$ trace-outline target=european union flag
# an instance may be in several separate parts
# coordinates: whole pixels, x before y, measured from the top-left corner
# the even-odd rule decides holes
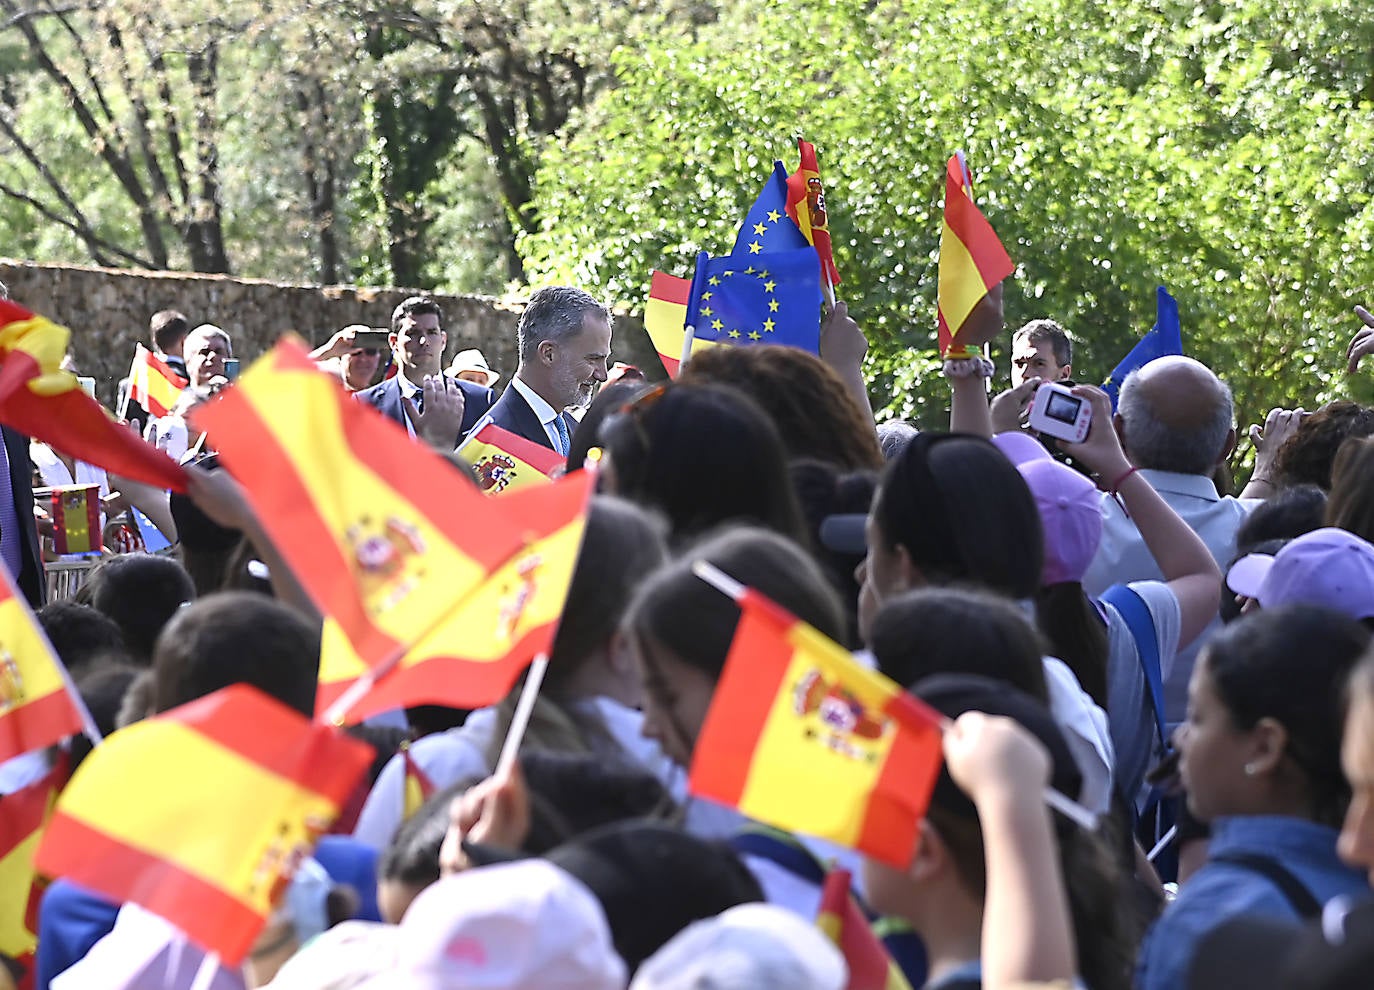
[[[793,346],[818,354],[820,322],[820,263],[814,248],[807,247],[755,256],[746,254],[715,258],[700,254],[687,307],[686,322],[693,326],[695,339],[738,345],[769,344]]]
[[[759,196],[747,214],[731,253],[736,256],[750,256],[798,249],[811,246],[795,222],[788,215],[786,209],[788,175],[781,161],[775,161],[773,171]]]
[[[1180,320],[1176,301],[1162,285],[1157,290],[1157,318],[1155,324],[1116,367],[1102,386],[1111,398],[1113,409],[1117,407],[1120,386],[1131,372],[1160,357],[1183,354]]]

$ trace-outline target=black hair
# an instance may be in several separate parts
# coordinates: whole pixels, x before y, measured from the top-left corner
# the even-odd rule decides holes
[[[186,570],[170,558],[147,554],[124,554],[104,560],[93,570],[85,588],[87,603],[112,619],[120,626],[130,659],[136,663],[145,665],[151,662],[154,644],[163,628],[182,606],[195,597],[195,589]]]
[[[599,434],[601,426],[607,418],[621,411],[622,407],[650,387],[645,380],[626,380],[622,379],[602,388],[588,407],[572,436],[567,461],[567,472],[583,470],[590,449],[601,444]]]
[[[126,663],[117,663],[91,670],[75,681],[77,689],[100,734],[105,737],[117,729],[117,718],[127,691],[134,681],[142,673],[142,669]],[[73,737],[70,745],[71,761],[70,767],[73,772],[92,750],[93,744],[85,734],[78,734]]]
[[[1223,569],[1223,587],[1218,612],[1220,619],[1224,624],[1228,624],[1241,617],[1243,601],[1238,602],[1237,597],[1225,584],[1225,577],[1241,558],[1252,553],[1274,556],[1291,540],[1284,538],[1275,538],[1252,543],[1228,562]]]
[[[150,329],[152,341],[157,349],[164,353],[170,353],[179,346],[189,332],[190,327],[187,317],[178,311],[169,309],[155,312],[150,320]]]
[[[793,543],[770,531],[749,527],[733,527],[710,536],[684,550],[681,556],[649,577],[638,592],[625,617],[624,626],[643,642],[653,643],[673,652],[680,660],[716,679],[722,671],[740,616],[738,604],[692,572],[694,561],[707,561],[737,581],[757,591],[830,638],[838,640],[844,636],[844,616],[835,593],[814,561]]]
[[[1035,621],[1048,642],[1050,652],[1068,666],[1083,689],[1097,705],[1107,709],[1108,676],[1107,671],[1110,648],[1108,628],[1095,604],[1087,595],[1079,581],[1067,581],[1040,587],[1035,594]]]
[[[428,296],[410,296],[397,305],[393,311],[390,324],[390,330],[394,333],[399,332],[400,326],[403,320],[420,315],[436,315],[442,328],[444,318],[442,308],[436,300]]]
[[[607,419],[600,432],[610,456],[617,494],[663,512],[669,520],[674,540],[681,542],[728,521],[751,522],[773,529],[803,544],[806,538],[800,510],[788,479],[782,441],[772,421],[751,399],[735,389],[712,385],[675,385],[646,393],[624,413]]]
[[[873,514],[880,536],[891,547],[902,546],[928,584],[975,583],[1018,600],[1031,598],[1039,588],[1044,551],[1040,516],[1032,495],[1020,472],[990,441],[970,435],[921,432],[888,465],[875,496]]]
[[[38,621],[57,655],[74,679],[79,679],[88,671],[100,666],[127,661],[128,657],[120,627],[113,619],[92,607],[67,600],[47,602],[36,614]]]
[[[1370,642],[1370,632],[1361,623],[1331,609],[1295,604],[1251,612],[1215,633],[1199,655],[1217,695],[1237,729],[1246,730],[1268,717],[1282,725],[1287,735],[1286,754],[1305,779],[1314,821],[1339,828],[1350,799],[1350,789],[1341,769],[1340,756],[1346,680]]]
[[[970,589],[928,588],[906,592],[885,602],[874,618],[869,643],[880,672],[908,689],[934,674],[963,674],[978,675],[1011,685],[1043,704],[1048,704],[1048,691],[1044,674],[1044,646],[1036,629],[1016,605],[994,595]]]
[[[1290,540],[1321,527],[1328,503],[1327,493],[1315,484],[1301,484],[1281,489],[1255,507],[1242,522],[1236,532],[1237,553],[1240,557],[1254,551],[1255,545],[1270,540]]]
[[[450,825],[450,808],[454,799],[481,781],[476,778],[465,778],[435,792],[407,819],[401,823],[378,859],[376,872],[379,881],[388,881],[421,888],[435,882],[440,878],[439,854]]]
[[[673,801],[662,783],[649,771],[626,760],[606,760],[600,756],[549,751],[528,752],[520,757],[521,768],[529,789],[532,817],[530,832],[522,846],[523,851],[532,854],[542,854],[572,838],[598,828],[618,822],[670,816],[674,808]]]
[[[1071,364],[1073,359],[1073,348],[1072,341],[1067,332],[1055,320],[1043,318],[1030,321],[1013,334],[1013,340],[1024,335],[1035,348],[1042,342],[1050,342],[1056,364],[1062,367]]]
[[[288,607],[272,599],[250,592],[223,592],[206,597],[179,611],[159,636],[153,655],[155,678],[153,693],[154,710],[161,712],[237,683],[248,683],[308,717],[314,716],[321,630]]]
[[[809,549],[839,596],[845,612],[847,635],[843,642],[852,649],[861,646],[857,617],[860,586],[855,577],[857,567],[864,559],[864,553],[849,553],[826,548],[819,539],[819,531],[826,517],[837,514],[867,514],[877,486],[877,473],[872,471],[843,472],[832,463],[808,459],[792,461],[788,468],[811,538]]]

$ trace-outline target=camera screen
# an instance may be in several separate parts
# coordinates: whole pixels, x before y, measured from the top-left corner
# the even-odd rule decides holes
[[[1051,392],[1048,397],[1048,401],[1045,411],[1045,415],[1051,418],[1067,424],[1074,424],[1083,400],[1057,392]]]

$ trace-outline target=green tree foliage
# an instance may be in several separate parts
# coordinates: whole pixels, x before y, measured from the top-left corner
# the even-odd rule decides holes
[[[871,337],[875,405],[935,426],[944,418],[944,389],[933,357],[936,267],[945,159],[956,149],[967,150],[979,202],[1019,266],[1005,293],[1008,323],[1053,315],[1080,339],[1079,376],[1099,382],[1153,320],[1154,284],[1166,284],[1180,301],[1186,348],[1232,382],[1243,423],[1284,402],[1319,402],[1343,389],[1341,349],[1355,327],[1349,309],[1374,286],[1374,179],[1368,140],[1374,118],[1374,21],[1345,0],[1196,2],[1177,0],[1029,0],[1021,4],[804,0],[784,5],[748,5],[692,34],[678,29],[616,60],[620,85],[588,109],[575,138],[543,159],[536,199],[542,227],[521,241],[528,268],[542,277],[597,285],[619,299],[642,300],[651,267],[686,273],[698,248],[724,252],[775,156],[795,168],[795,134],[818,144],[843,295]]]

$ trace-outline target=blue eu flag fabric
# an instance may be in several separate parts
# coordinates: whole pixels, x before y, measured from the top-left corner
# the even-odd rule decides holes
[[[771,175],[743,222],[731,253],[737,257],[793,250],[811,245],[786,211],[787,185],[788,174],[780,161],[776,161]]]
[[[1177,302],[1162,285],[1157,290],[1157,318],[1155,324],[1118,365],[1103,384],[1103,388],[1110,396],[1114,411],[1118,403],[1120,386],[1131,372],[1160,357],[1183,354],[1180,322]]]
[[[793,346],[818,354],[820,322],[820,263],[814,248],[806,247],[757,255],[748,254],[714,258],[700,254],[687,307],[686,322],[694,328],[695,339],[736,345],[769,344]]]

